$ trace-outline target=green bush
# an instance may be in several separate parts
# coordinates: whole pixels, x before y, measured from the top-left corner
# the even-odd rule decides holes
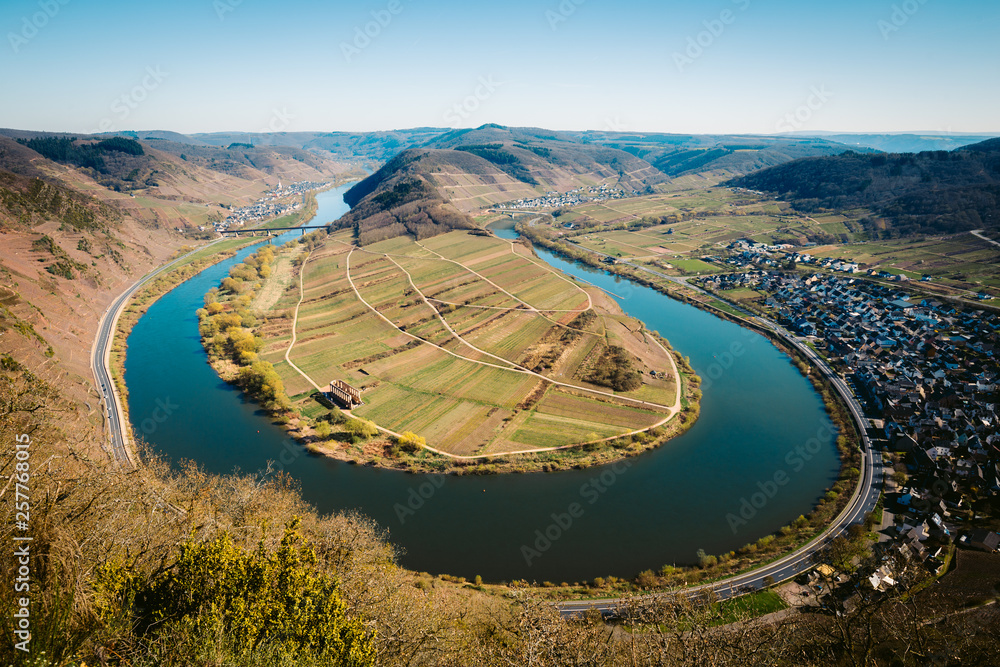
[[[294,518],[287,525],[278,550],[269,554],[263,543],[251,553],[236,545],[227,532],[209,542],[185,541],[175,562],[147,583],[125,566],[106,565],[99,570],[96,585],[96,608],[105,623],[124,624],[133,628],[139,642],[154,641],[157,637],[196,640],[201,637],[224,637],[229,659],[217,664],[239,664],[261,651],[284,661],[322,660],[324,664],[360,666],[374,665],[374,644],[361,619],[348,618],[337,582],[319,571],[316,551],[299,533],[299,520]]]
[[[367,439],[375,436],[379,432],[377,426],[371,421],[359,418],[349,418],[344,426],[345,431],[351,435],[363,439]]]
[[[621,347],[612,345],[607,347],[584,379],[589,382],[602,386],[608,387],[621,392],[631,391],[639,388],[642,384],[641,374],[633,366],[634,362],[633,357],[628,351]]]
[[[397,443],[403,451],[410,453],[414,453],[427,446],[426,439],[410,431],[406,431],[397,439]]]

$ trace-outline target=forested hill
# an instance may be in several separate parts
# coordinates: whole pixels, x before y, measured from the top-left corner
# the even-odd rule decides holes
[[[418,240],[456,229],[472,229],[476,226],[469,216],[461,212],[444,198],[429,178],[433,156],[429,151],[410,150],[402,153],[391,160],[377,172],[354,187],[344,196],[353,209],[334,224],[341,228],[353,227],[359,244],[366,245],[411,233]]]
[[[358,240],[363,245],[410,233],[419,239],[456,229],[476,227],[470,215],[499,203],[539,197],[550,191],[564,192],[578,187],[604,183],[632,194],[637,192],[652,193],[656,186],[667,181],[667,176],[645,161],[626,152],[604,146],[581,143],[566,134],[530,128],[508,128],[496,125],[486,125],[474,130],[456,130],[435,138],[423,147],[403,151],[370,177],[351,190],[346,197],[353,210],[338,222],[339,226],[355,228]]]
[[[993,139],[951,151],[933,151],[917,153],[863,155],[851,152],[836,156],[801,159],[732,180],[729,185],[773,193],[802,211],[869,209],[873,215],[868,221],[870,228],[884,236],[952,233],[976,229],[1000,228],[1000,139]]]

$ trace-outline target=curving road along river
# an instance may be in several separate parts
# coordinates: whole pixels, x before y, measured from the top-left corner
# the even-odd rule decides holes
[[[818,395],[785,356],[760,335],[649,290],[543,253],[544,258],[565,272],[621,296],[621,307],[667,337],[705,379],[701,418],[690,431],[654,452],[603,468],[534,475],[431,477],[409,475],[310,457],[233,388],[220,381],[208,365],[198,337],[196,311],[205,292],[221,280],[238,257],[206,270],[155,302],[130,335],[126,370],[131,416],[136,429],[157,450],[176,461],[193,459],[209,472],[260,471],[272,460],[299,483],[303,496],[321,511],[357,510],[375,519],[404,550],[400,562],[411,569],[492,580],[579,581],[599,576],[631,576],[647,568],[695,562],[698,549],[719,554],[751,542],[809,511],[836,477],[838,465],[831,427]],[[325,222],[347,211],[337,192],[320,194],[320,214]],[[788,478],[772,495],[748,509],[746,503],[779,472]],[[164,402],[173,408],[168,420],[149,419]],[[806,443],[814,443],[804,458],[795,453]]]
[[[110,372],[110,356],[113,334],[122,311],[132,296],[152,279],[188,258],[223,240],[217,239],[174,260],[144,276],[116,298],[103,315],[99,323],[99,329],[91,353],[91,367],[97,382],[96,384],[105,408],[112,456],[118,461],[131,466],[135,465],[131,448],[131,439],[127,430],[131,428],[124,423],[122,404],[116,385],[112,382]]]
[[[838,517],[823,532],[794,552],[765,566],[745,574],[686,590],[689,595],[697,595],[711,589],[722,600],[748,591],[761,589],[773,583],[788,580],[812,568],[814,554],[824,548],[829,542],[847,531],[850,525],[863,523],[867,515],[875,510],[887,472],[881,458],[873,449],[867,430],[867,422],[862,407],[842,377],[838,376],[821,357],[801,339],[771,320],[751,314],[737,304],[726,301],[729,305],[773,332],[808,358],[813,367],[818,368],[848,407],[861,435],[863,463],[859,482],[848,504]],[[592,608],[606,614],[615,614],[620,603],[618,599],[609,599],[564,603],[558,605],[563,616],[577,616]],[[686,284],[686,280],[676,279]],[[704,291],[689,285],[693,289]]]

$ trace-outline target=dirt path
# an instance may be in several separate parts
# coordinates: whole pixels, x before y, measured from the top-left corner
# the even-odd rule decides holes
[[[290,360],[290,354],[297,340],[297,335],[296,331],[299,312],[300,307],[304,298],[304,289],[303,284],[304,276],[308,260],[312,253],[310,252],[305,258],[301,266],[299,277],[299,284],[300,298],[295,308],[292,327],[292,338],[284,356],[286,362],[315,388],[320,392],[324,391],[313,380]]]
[[[1000,243],[983,235],[984,229],[979,229],[968,232],[972,235],[995,246],[1000,247]]]
[[[412,339],[434,347],[453,357],[474,363],[524,375],[532,375],[558,386],[612,398],[624,402],[668,411],[663,420],[649,427],[586,443],[580,443],[558,447],[506,451],[474,456],[455,455],[429,446],[423,447],[429,451],[454,460],[483,460],[505,455],[543,453],[572,449],[585,445],[606,442],[651,430],[666,424],[680,412],[682,385],[678,368],[672,354],[657,341],[652,339],[666,354],[677,384],[674,405],[667,406],[560,382],[516,365],[509,361],[483,351],[461,338],[448,324],[413,282],[409,272],[387,255],[383,254],[405,274],[413,288],[442,321],[450,333],[458,340],[474,351],[500,361],[508,366],[502,366],[483,361],[470,359],[402,330],[364,299],[353,280],[350,269],[350,259],[357,248],[352,248],[346,258],[346,276],[358,300],[389,325]],[[285,362],[319,391],[323,391],[313,380],[290,360],[290,354],[297,341],[296,329],[300,306],[304,298],[304,276],[311,252],[304,259],[299,275],[299,287],[300,297],[295,309],[292,327],[292,338],[285,354]],[[461,264],[438,255],[441,260],[457,264],[493,285],[544,318],[541,312],[507,292],[484,277]],[[585,311],[594,307],[591,295],[574,283],[570,283],[588,297],[588,306]],[[400,438],[398,433],[377,425],[382,433]]]
[[[677,384],[674,405],[667,406],[557,381],[535,372],[515,365],[511,362],[497,357],[477,348],[461,338],[445,323],[452,335],[471,349],[515,367],[504,367],[484,361],[470,359],[404,331],[381,313],[361,295],[350,273],[350,260],[355,248],[347,256],[347,278],[357,298],[370,310],[392,327],[411,338],[432,346],[456,358],[482,365],[524,375],[530,375],[559,386],[583,392],[612,398],[625,402],[667,411],[665,418],[659,422],[646,428],[586,443],[579,443],[560,447],[496,452],[487,455],[469,456],[455,455],[427,446],[427,450],[455,460],[482,460],[497,456],[516,454],[542,453],[577,448],[583,445],[611,441],[619,438],[645,432],[666,424],[680,412],[682,385],[678,369],[672,354],[657,341],[652,339],[664,352],[669,360]],[[427,301],[423,294],[413,282],[409,273],[387,255],[383,254],[406,274],[411,285],[428,306],[437,312]],[[380,428],[383,432],[392,433],[386,429]],[[442,258],[447,262],[459,263]],[[515,300],[521,301],[512,295]]]

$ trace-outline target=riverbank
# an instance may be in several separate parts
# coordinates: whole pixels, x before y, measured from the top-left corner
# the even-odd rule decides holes
[[[120,314],[112,337],[112,343],[109,355],[109,371],[120,401],[122,424],[130,424],[128,390],[124,377],[129,335],[138,321],[158,299],[179,285],[208,268],[236,255],[240,250],[267,241],[265,237],[259,237],[222,240],[207,244],[203,251],[194,253],[184,261],[156,278],[134,294]],[[328,188],[307,193],[305,205],[300,209],[290,214],[263,224],[258,229],[300,225],[314,217],[318,208],[317,194],[341,184],[340,178]],[[175,253],[176,258],[192,252],[192,248],[186,247]]]
[[[121,401],[123,424],[130,423],[129,416],[128,389],[124,379],[126,358],[128,349],[127,338],[138,321],[158,299],[203,270],[237,254],[243,248],[263,242],[264,238],[221,241],[204,250],[204,254],[195,254],[186,261],[152,281],[136,293],[121,312],[113,336],[113,342],[110,353],[110,373]]]
[[[626,297],[615,301],[627,314],[666,336],[705,380],[698,422],[667,445],[615,465],[544,475],[407,475],[365,465],[347,465],[328,457],[314,457],[237,388],[223,382],[206,361],[194,311],[205,306],[204,296],[253,248],[201,273],[156,302],[131,333],[127,378],[134,421],[157,416],[158,401],[172,400],[173,415],[141,432],[154,451],[175,462],[192,461],[208,473],[279,471],[301,487],[303,498],[325,513],[352,509],[373,518],[406,550],[400,564],[410,569],[495,582],[516,580],[585,582],[598,575],[634,578],[637,573],[669,564],[698,564],[697,549],[718,555],[754,541],[813,509],[839,467],[834,446],[824,447],[735,538],[725,518],[757,490],[754,483],[785,467],[785,453],[830,425],[821,402],[796,369],[761,336],[646,289],[539,251],[547,264],[594,292],[596,287]],[[325,286],[322,259],[317,253],[307,264],[305,319],[299,321],[299,339],[343,331],[343,326],[316,329],[327,320],[309,317],[337,291]],[[586,511],[539,557],[526,562],[521,546],[535,547],[535,528],[546,532],[554,513],[563,513],[575,501]],[[288,345],[291,316],[277,320],[284,333],[270,339],[264,357],[279,369],[292,399],[308,394],[305,381],[280,365]],[[292,359],[322,386],[330,366],[320,356],[293,354]],[[321,218],[330,219],[345,208],[336,193],[320,195]],[[720,376],[712,370],[736,344],[743,353]],[[300,295],[293,289],[276,306],[291,313]],[[366,357],[374,351],[339,348],[342,360]],[[300,239],[296,231],[274,241]]]
[[[368,422],[347,411],[335,410],[321,394],[315,381],[289,362],[287,356],[289,342],[264,350],[263,340],[292,341],[298,305],[292,310],[288,306],[300,303],[300,274],[308,259],[301,244],[288,244],[267,260],[268,266],[294,267],[290,276],[286,270],[263,271],[253,256],[245,261],[253,266],[235,265],[221,290],[211,292],[212,311],[200,310],[202,342],[219,377],[248,391],[281,426],[311,454],[359,465],[410,472],[464,475],[479,475],[534,472],[551,472],[604,465],[647,452],[686,432],[696,421],[699,413],[700,381],[685,359],[671,349],[668,342],[640,325],[639,336],[650,336],[663,355],[670,355],[670,375],[675,377],[676,385],[672,392],[677,405],[657,424],[618,435],[565,446],[527,452],[461,456],[439,451],[411,432],[399,434]],[[284,354],[284,362],[313,387],[289,399],[282,389],[282,397],[260,397],[242,377],[256,364],[270,364],[250,355],[235,356],[232,345],[220,339],[219,325],[212,324],[214,318],[220,322],[231,312],[243,322],[255,321],[239,336],[252,335],[262,343],[254,349],[277,364],[276,355]],[[271,312],[250,312],[253,303],[277,281],[282,283],[287,293],[296,295]],[[301,239],[311,251],[323,243],[323,234],[315,232]],[[254,272],[251,282],[238,287],[233,280]],[[583,388],[576,392],[582,400],[588,397]],[[544,391],[552,383],[543,381],[540,388]],[[379,434],[367,437],[365,431],[374,432],[377,427]],[[569,385],[562,391],[575,395]],[[273,372],[273,368],[260,368],[260,372]],[[625,318],[619,311],[614,317]]]
[[[806,358],[773,331],[739,315],[683,293],[674,282],[657,280],[627,265],[604,263],[593,254],[554,241],[522,221],[516,227],[518,233],[547,250],[608,273],[623,277],[758,333],[766,338],[787,356],[818,393],[835,428],[825,436],[835,441],[840,461],[839,476],[811,511],[773,533],[722,555],[700,552],[698,567],[665,566],[658,571],[647,570],[631,580],[612,576],[596,578],[586,586],[546,583],[541,586],[552,600],[566,600],[666,590],[702,585],[746,573],[790,554],[812,541],[847,507],[861,479],[861,441],[855,421],[839,396],[819,373],[814,373]],[[729,520],[734,530],[748,520],[742,513],[732,513]]]

